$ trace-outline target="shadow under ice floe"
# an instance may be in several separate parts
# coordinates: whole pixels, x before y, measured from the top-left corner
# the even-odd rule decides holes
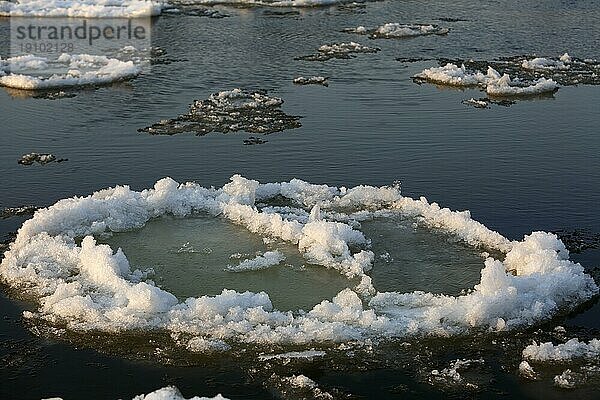
[[[96,331],[129,334],[141,331],[171,336],[176,344],[190,351],[225,351],[232,346],[269,345],[294,345],[405,340],[410,337],[463,335],[481,332],[503,332],[532,326],[583,304],[598,293],[598,287],[581,265],[570,261],[565,246],[551,233],[535,232],[520,241],[510,241],[471,218],[469,212],[452,212],[422,198],[417,200],[402,196],[398,186],[341,188],[310,184],[302,181],[263,184],[237,175],[221,188],[206,188],[194,183],[180,184],[168,178],[158,181],[153,189],[137,192],[123,186],[102,190],[90,196],[62,200],[48,208],[40,210],[22,226],[0,265],[0,281],[23,295],[32,297],[38,304],[37,310],[23,314],[35,326],[47,324],[66,328],[66,332]],[[264,238],[265,243],[284,242],[307,263],[339,272],[339,277],[347,280],[347,286],[329,300],[326,295],[310,310],[279,311],[266,292],[242,292],[224,289],[219,294],[190,297],[183,301],[148,279],[148,271],[134,270],[124,252],[97,242],[108,234],[140,229],[152,220],[168,214],[181,218],[197,215],[217,216]],[[376,244],[360,228],[374,219],[409,218],[419,226],[448,234],[486,257],[480,272],[480,282],[456,296],[427,292],[382,291],[370,274],[376,255],[370,246]],[[223,272],[235,277],[280,270],[285,273],[284,265],[260,271],[235,273]]]
[[[172,119],[161,121],[138,131],[156,135],[172,135],[187,132],[192,132],[200,136],[213,132],[227,133],[242,131],[260,134],[268,134],[301,127],[300,117],[286,114],[280,109],[284,101],[276,97],[270,97],[263,91],[250,91],[239,89],[234,90],[215,93],[205,100],[196,100],[190,107],[189,112]]]

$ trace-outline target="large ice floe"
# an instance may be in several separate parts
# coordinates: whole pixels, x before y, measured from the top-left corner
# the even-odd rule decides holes
[[[186,399],[176,387],[172,386],[168,386],[156,390],[147,394],[141,394],[136,396],[131,400],[229,400],[220,394],[214,397],[195,396],[188,399]],[[60,398],[48,398],[47,400],[63,400]]]
[[[70,87],[107,84],[133,78],[141,73],[141,67],[132,61],[124,61],[104,56],[84,54],[70,54],[64,53],[56,59],[52,59],[31,55],[26,55],[4,59],[0,58],[0,86],[25,90],[44,90]]]
[[[190,107],[189,112],[172,119],[164,120],[139,130],[152,134],[171,135],[186,132],[193,132],[200,136],[212,132],[227,133],[231,132],[244,131],[252,133],[267,134],[300,127],[300,117],[286,114],[280,109],[284,101],[280,98],[268,96],[265,91],[249,91],[237,88],[232,90],[211,94],[208,99],[195,101]]]
[[[227,349],[229,344],[302,344],[402,338],[423,335],[443,336],[508,330],[532,325],[579,305],[598,293],[598,287],[580,264],[570,261],[568,251],[553,233],[535,232],[518,241],[511,241],[472,219],[468,211],[456,212],[427,201],[402,196],[398,186],[341,188],[311,184],[300,180],[264,184],[235,175],[221,188],[207,188],[195,183],[180,184],[169,178],[160,179],[153,188],[138,192],[122,186],[101,190],[89,196],[64,199],[38,212],[23,224],[0,265],[0,281],[37,301],[39,308],[24,315],[31,320],[65,327],[75,331],[97,330],[114,333],[133,330],[159,330],[178,336],[183,347],[212,348]],[[220,294],[191,297],[181,301],[173,294],[158,287],[141,270],[132,270],[124,251],[98,243],[98,239],[112,232],[140,230],[151,220],[167,215],[183,218],[201,214],[218,218],[262,237],[279,240],[296,247],[306,262],[336,271],[349,280],[347,286],[331,299],[323,299],[308,311],[278,311],[266,292],[238,292],[224,288]],[[360,229],[361,221],[401,216],[429,229],[445,232],[468,245],[498,255],[486,258],[482,266],[480,282],[457,296],[420,291],[408,292],[378,292],[369,275],[375,256],[369,247],[370,241]],[[247,265],[269,264],[256,260]],[[243,274],[261,274],[262,270]]]
[[[161,1],[139,0],[18,0],[13,2],[5,1],[0,1],[0,16],[9,17],[67,17],[90,18],[133,18],[154,16],[160,14],[166,2]]]
[[[369,28],[362,26],[344,29],[343,32],[364,35],[368,35],[369,37],[374,39],[381,38],[389,39],[394,38],[405,38],[430,35],[443,35],[448,34],[449,30],[440,26],[431,24],[412,24],[390,23],[385,24],[375,28]]]

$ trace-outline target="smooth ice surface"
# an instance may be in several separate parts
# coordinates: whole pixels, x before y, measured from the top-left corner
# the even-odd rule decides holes
[[[141,269],[151,268],[155,271],[151,277],[158,285],[183,300],[191,296],[218,295],[226,288],[238,291],[266,292],[276,308],[284,310],[310,309],[324,298],[331,298],[348,285],[347,279],[335,271],[307,264],[295,247],[279,240],[265,245],[263,238],[225,220],[207,215],[199,215],[192,218],[175,218],[166,216],[148,222],[143,229],[117,234],[103,240],[114,248],[122,247],[133,267]]]
[[[4,59],[0,58],[0,86],[26,90],[38,90],[77,86],[106,84],[132,78],[140,74],[141,69],[131,61],[124,61],[104,56],[81,54],[69,54],[63,53],[58,59],[54,60],[30,55]]]
[[[139,0],[28,0],[17,0],[16,2],[0,1],[0,16],[13,17],[67,17],[90,18],[130,18],[155,16],[160,14],[166,2],[159,1]]]
[[[157,181],[153,189],[136,192],[125,186],[101,190],[91,196],[65,199],[46,209],[40,210],[22,226],[0,266],[0,277],[4,283],[36,296],[40,305],[36,313],[25,312],[27,318],[40,318],[51,323],[66,323],[70,329],[116,332],[133,329],[162,329],[205,339],[257,343],[300,343],[357,340],[375,337],[388,338],[427,334],[447,336],[477,330],[501,331],[534,324],[588,300],[598,292],[598,287],[580,265],[570,261],[564,245],[552,234],[536,231],[519,242],[512,242],[470,218],[469,211],[453,212],[423,198],[416,200],[402,196],[397,186],[340,188],[298,181],[264,184],[236,175],[220,189],[203,187],[193,183],[180,184],[168,178]],[[143,270],[133,270],[124,252],[99,243],[92,235],[142,228],[151,219],[167,214],[188,218],[193,212],[218,215],[254,233],[295,245],[306,261],[338,272],[349,279],[348,286],[330,300],[324,299],[307,312],[284,312],[276,310],[267,292],[240,292],[226,289],[214,296],[189,297],[182,303],[171,293],[156,286]],[[371,242],[358,228],[361,222],[377,216],[394,214],[414,218],[418,224],[445,232],[470,245],[506,254],[503,261],[488,257],[481,272],[481,281],[471,290],[459,296],[440,295],[423,291],[408,293],[378,291],[367,274],[372,268],[375,255],[369,248]],[[289,206],[256,206],[274,198],[287,199]]]

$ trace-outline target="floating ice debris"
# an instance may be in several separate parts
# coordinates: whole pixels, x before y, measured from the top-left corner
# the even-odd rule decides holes
[[[191,398],[186,399],[177,388],[172,386],[168,386],[157,390],[148,394],[135,396],[132,400],[228,400],[228,399],[219,394],[214,397],[201,397],[195,396]]]
[[[19,164],[24,165],[31,165],[35,163],[40,163],[38,164],[44,165],[52,162],[56,162],[60,163],[69,160],[63,158],[57,159],[55,155],[47,153],[27,153],[22,156],[18,161]]]
[[[148,127],[137,130],[151,134],[170,135],[186,132],[193,132],[200,136],[212,132],[227,133],[241,131],[253,133],[267,134],[300,127],[300,117],[285,114],[281,109],[282,99],[275,97],[270,97],[263,91],[250,91],[238,89],[211,94],[207,100],[197,100],[191,105],[188,113],[173,119],[161,121]]]
[[[4,219],[13,217],[18,216],[30,216],[40,207],[30,206],[24,206],[20,207],[8,207],[0,210],[0,219]]]
[[[439,382],[449,384],[455,384],[464,381],[459,371],[460,370],[464,370],[476,364],[478,365],[485,364],[483,359],[468,360],[470,359],[461,360],[463,359],[457,359],[449,363],[449,367],[442,369],[441,371],[436,369],[432,370],[430,374],[430,381],[435,383]]]
[[[244,140],[243,143],[245,145],[258,145],[267,143],[268,141],[258,137],[250,136],[249,138]]]
[[[527,361],[523,360],[519,365],[519,374],[524,378],[531,380],[536,380],[538,376],[536,372],[535,372],[533,368]]]
[[[502,75],[492,67],[488,67],[486,75],[479,71],[468,71],[463,63],[459,68],[457,65],[448,63],[445,66],[426,69],[413,77],[417,82],[424,81],[445,85],[463,87],[469,87],[478,86],[484,88],[488,95],[495,96],[529,96],[555,92],[558,88],[558,84],[551,79],[540,78],[532,82],[524,82],[517,80],[511,80],[510,76],[506,74]]]
[[[191,2],[190,4],[184,3],[177,3],[176,6],[167,6],[163,10],[163,14],[167,15],[170,14],[178,14],[190,16],[207,17],[207,18],[218,19],[227,18],[231,16],[224,13],[219,10],[210,8],[203,7],[199,7]]]
[[[311,359],[317,357],[322,357],[326,355],[326,351],[309,350],[298,352],[291,352],[276,354],[260,355],[258,360],[264,361],[276,359]]]
[[[552,233],[556,234],[565,245],[568,250],[573,253],[580,253],[589,249],[596,249],[600,248],[600,234],[592,232],[588,230],[580,229],[576,229],[574,230],[557,230]]]
[[[90,196],[65,199],[37,212],[23,224],[0,265],[0,281],[37,300],[37,312],[26,312],[33,323],[59,324],[70,330],[116,332],[135,330],[157,330],[231,343],[289,344],[328,343],[377,339],[392,340],[418,335],[445,336],[485,331],[503,331],[536,324],[577,306],[598,294],[598,287],[582,266],[569,260],[567,248],[551,233],[535,232],[520,241],[510,241],[471,218],[469,212],[455,212],[421,198],[417,200],[402,196],[398,186],[339,188],[293,180],[289,182],[264,184],[235,175],[223,188],[206,188],[194,183],[179,184],[168,177],[158,181],[152,189],[136,192],[125,186],[101,190]],[[348,286],[330,300],[324,299],[307,312],[283,312],[275,310],[267,293],[238,292],[225,289],[216,296],[203,296],[179,302],[175,296],[143,278],[143,273],[132,271],[125,253],[97,243],[93,235],[141,228],[151,219],[166,214],[185,217],[196,213],[207,213],[245,228],[258,236],[277,238],[296,246],[304,258],[313,264],[336,270],[348,278]],[[368,275],[375,257],[364,234],[358,230],[360,220],[397,215],[429,228],[443,231],[472,246],[501,254],[501,260],[488,257],[482,265],[481,282],[458,297],[424,292],[377,292]],[[290,204],[281,208],[268,205],[271,200]],[[359,281],[364,287],[359,291],[363,298],[352,289]]]
[[[237,265],[231,265],[227,267],[227,270],[233,272],[256,271],[278,265],[286,258],[280,251],[273,251],[265,252],[262,256],[258,256],[252,259],[248,259],[244,260]]]
[[[305,77],[301,76],[294,79],[293,83],[297,85],[313,85],[315,84],[324,86],[328,87],[328,79],[327,77],[319,76]]]
[[[160,1],[132,0],[18,0],[14,2],[4,1],[0,1],[0,17],[66,17],[89,18],[131,18],[155,16],[160,14],[164,6],[164,2]]]
[[[573,389],[575,386],[578,379],[577,375],[569,369],[567,369],[560,374],[554,377],[554,385],[560,388],[565,389]]]
[[[470,20],[461,18],[446,17],[442,17],[437,19],[440,21],[445,22],[466,22]]]
[[[193,352],[200,353],[222,352],[230,350],[232,348],[227,343],[221,340],[216,339],[210,340],[205,339],[201,337],[194,337],[189,340],[185,346],[187,349]]]
[[[528,345],[523,351],[523,357],[529,360],[542,362],[545,361],[556,361],[561,362],[579,358],[590,359],[594,359],[600,357],[600,340],[596,339],[592,339],[587,343],[581,342],[576,338],[568,340],[565,344],[554,345],[550,342]]]
[[[479,99],[471,98],[467,100],[464,100],[460,103],[471,106],[475,108],[479,108],[484,109],[489,108],[489,104],[487,100],[485,99]]]
[[[374,39],[379,38],[384,38],[388,39],[393,38],[404,38],[429,35],[445,35],[450,31],[437,25],[425,24],[411,24],[387,23],[376,28],[367,28],[363,26],[360,26],[356,28],[348,28],[343,30],[343,32],[350,33],[354,33],[362,35],[369,35],[369,37]]]
[[[351,42],[347,43],[336,43],[322,46],[318,48],[317,53],[309,55],[294,58],[297,60],[312,61],[326,61],[332,59],[349,59],[358,53],[375,53],[381,50],[380,49],[363,45],[355,42]]]
[[[521,66],[525,69],[546,71],[544,70],[553,70],[557,69],[561,70],[568,69],[572,59],[566,52],[557,60],[550,59],[546,58],[542,58],[538,57],[531,60],[523,60]]]
[[[425,61],[431,60],[429,58],[417,57],[397,57],[396,60],[403,63],[411,63]]]
[[[504,74],[503,76],[495,80],[491,80],[487,83],[486,90],[487,94],[491,96],[526,96],[537,95],[545,93],[552,93],[558,90],[558,84],[551,79],[542,78],[530,83],[525,83],[511,80],[509,75]]]
[[[74,55],[63,53],[57,60],[50,60],[46,58],[31,56],[24,56],[5,59],[0,59],[0,86],[26,90],[43,90],[67,87],[91,85],[100,85],[133,78],[141,72],[140,68],[131,61],[122,61],[104,56],[100,56],[84,54]],[[54,71],[58,69],[63,72],[50,74],[46,71]],[[31,74],[31,70],[37,71],[35,75]]]
[[[491,67],[502,75],[506,74],[523,82],[532,82],[542,78],[551,79],[559,84],[564,86],[581,84],[600,85],[600,63],[595,60],[574,58],[566,53],[561,56],[556,58],[545,58],[525,56],[519,56],[505,57],[491,61],[479,60],[443,59],[439,60],[441,66],[449,63],[457,65],[464,65],[468,70],[475,71],[479,70],[482,71]]]

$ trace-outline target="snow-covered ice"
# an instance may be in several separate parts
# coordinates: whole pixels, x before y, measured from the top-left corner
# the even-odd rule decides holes
[[[434,67],[426,69],[414,76],[416,79],[431,82],[437,84],[462,87],[474,87],[478,86],[484,89],[491,96],[524,96],[537,95],[545,93],[552,93],[558,89],[558,84],[551,79],[541,78],[532,82],[522,82],[518,80],[512,80],[508,74],[501,75],[493,67],[488,67],[487,73],[483,73],[479,71],[467,71],[465,65],[458,66],[454,64],[449,63],[441,67]]]
[[[0,59],[0,86],[26,90],[40,90],[79,86],[108,84],[114,82],[133,78],[141,73],[141,68],[131,61],[124,61],[104,56],[84,54],[68,54],[64,53],[55,60],[30,55],[4,59]],[[47,74],[46,71],[54,71],[56,68],[62,72]]]
[[[541,343],[538,345],[537,343],[527,346],[523,351],[523,357],[529,360],[541,362],[548,361],[567,361],[580,358],[587,359],[594,359],[600,357],[600,340],[596,339],[592,339],[587,343],[578,341],[578,338],[573,338],[564,343],[556,345],[550,342]]]
[[[63,324],[69,329],[80,331],[93,330],[116,332],[138,329],[154,329],[201,338],[212,343],[300,344],[428,335],[446,336],[477,331],[503,331],[536,324],[586,301],[598,293],[598,287],[580,264],[570,261],[568,251],[553,233],[534,232],[520,241],[511,241],[472,219],[468,211],[456,212],[427,201],[401,196],[399,186],[339,188],[296,180],[278,183],[261,183],[235,175],[222,188],[207,188],[195,183],[180,184],[169,178],[160,179],[152,188],[138,192],[122,186],[101,190],[90,196],[65,199],[37,212],[23,224],[0,265],[0,281],[38,299],[37,311],[24,313],[30,319]],[[181,302],[172,294],[145,280],[141,271],[132,271],[125,252],[97,242],[93,235],[141,228],[151,219],[167,214],[183,217],[203,212],[222,218],[261,236],[276,238],[295,245],[308,262],[338,271],[348,278],[348,286],[331,299],[324,299],[307,312],[284,312],[275,310],[267,293],[238,292],[225,289],[218,295],[189,298]],[[502,253],[503,260],[487,257],[482,266],[480,282],[464,294],[453,296],[423,292],[379,292],[367,276],[375,261],[368,239],[359,229],[359,221],[383,215],[400,215],[426,227],[443,231],[472,246]],[[291,205],[282,208],[257,206],[275,198],[287,200]],[[363,288],[353,290],[360,280]],[[206,343],[198,340],[199,350]]]
[[[90,18],[132,18],[156,16],[160,14],[166,2],[161,1],[139,0],[17,0],[16,2],[0,1],[0,16],[11,17],[67,17]]]

